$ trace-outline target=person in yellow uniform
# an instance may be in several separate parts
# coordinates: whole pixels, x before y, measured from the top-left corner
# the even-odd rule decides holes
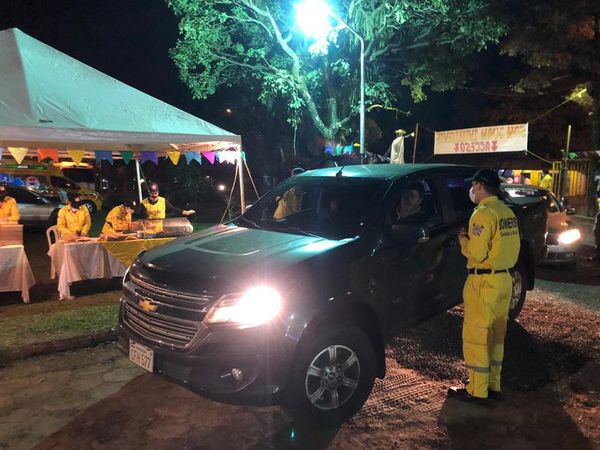
[[[127,199],[120,205],[113,207],[106,217],[102,232],[103,235],[113,235],[125,232],[134,231],[132,223],[132,215],[137,205],[136,201],[132,199]]]
[[[69,193],[67,197],[68,199],[68,205],[59,210],[57,222],[57,226],[62,238],[66,240],[73,239],[80,236],[84,237],[88,236],[89,231],[91,227],[91,218],[87,207],[81,203],[80,197],[74,193]]]
[[[162,219],[165,219],[167,213],[179,216],[189,216],[195,214],[195,210],[183,210],[172,205],[166,198],[159,196],[159,188],[157,183],[151,183],[148,188],[148,197],[142,200],[142,205],[144,208],[143,217],[151,220],[151,222],[145,221],[145,230],[154,233],[159,233],[163,231],[163,226]]]
[[[148,190],[148,197],[142,200],[142,205],[144,206],[146,213],[146,217],[149,219],[165,219],[167,213],[178,215],[189,216],[195,214],[195,210],[183,210],[175,207],[167,200],[163,197],[159,196],[159,186],[155,183],[150,183]]]
[[[552,190],[553,184],[553,178],[550,174],[548,169],[544,168],[543,170],[542,168],[543,176],[540,182],[540,187],[544,189],[551,190]]]
[[[477,402],[488,398],[501,399],[501,372],[510,301],[512,294],[512,278],[509,271],[517,262],[520,249],[520,239],[517,219],[512,211],[498,198],[500,181],[496,172],[483,168],[477,172],[471,181],[472,185],[469,195],[472,201],[477,205],[470,219],[468,231],[460,230],[458,237],[462,253],[467,259],[468,276],[464,288],[463,354],[469,378],[466,388],[450,388],[447,395],[463,400]]]
[[[7,191],[5,185],[0,185],[0,223],[3,222],[15,223],[19,221],[20,215],[17,204],[15,199],[7,195]]]

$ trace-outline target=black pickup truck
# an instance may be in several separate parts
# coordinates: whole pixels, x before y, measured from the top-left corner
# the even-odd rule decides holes
[[[147,370],[168,377],[196,391],[213,395],[280,394],[287,404],[325,423],[342,422],[361,408],[372,388],[375,377],[385,376],[384,343],[400,329],[430,318],[461,302],[466,263],[456,239],[457,229],[466,225],[474,207],[468,196],[469,185],[464,180],[475,172],[473,167],[442,165],[372,165],[322,169],[304,173],[281,183],[233,222],[196,233],[140,255],[124,277],[119,319],[120,346],[133,362]],[[514,282],[511,316],[515,317],[521,310],[527,289],[533,289],[535,260],[543,255],[547,213],[542,202],[525,206],[512,205],[519,220],[522,237],[520,260],[512,271]],[[395,235],[392,223],[402,192],[418,183],[421,192],[420,215],[422,222],[413,226],[410,233]]]

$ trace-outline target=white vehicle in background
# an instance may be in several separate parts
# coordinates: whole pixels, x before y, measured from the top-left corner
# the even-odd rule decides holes
[[[56,224],[59,209],[63,206],[60,203],[51,201],[43,196],[25,188],[10,185],[6,187],[7,195],[16,200],[20,215],[19,223],[28,226],[41,227],[46,228]]]
[[[515,203],[523,204],[527,203],[529,199],[536,199],[545,198],[547,209],[547,235],[546,239],[547,251],[546,257],[542,262],[550,264],[559,264],[573,267],[576,263],[578,250],[581,245],[581,235],[580,230],[573,225],[568,216],[576,213],[575,208],[565,208],[557,198],[552,191],[536,186],[521,184],[507,184],[502,185],[503,189]]]

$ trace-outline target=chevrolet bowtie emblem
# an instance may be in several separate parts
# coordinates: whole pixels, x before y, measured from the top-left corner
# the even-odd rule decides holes
[[[139,300],[138,304],[140,308],[147,312],[153,312],[157,310],[158,305],[153,302],[149,299],[145,298],[143,298]]]

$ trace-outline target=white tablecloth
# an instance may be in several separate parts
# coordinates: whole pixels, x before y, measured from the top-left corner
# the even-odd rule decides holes
[[[55,271],[58,276],[58,285],[59,297],[62,299],[72,298],[70,294],[70,286],[73,282],[90,279],[107,278],[123,276],[127,268],[109,253],[100,242],[94,241],[66,243],[61,240],[52,245],[48,254],[51,258],[51,263],[54,267]]]
[[[5,246],[0,246],[0,291],[20,291],[24,302],[29,303],[29,288],[35,284],[35,279],[27,257],[25,253],[23,245],[9,245]]]

